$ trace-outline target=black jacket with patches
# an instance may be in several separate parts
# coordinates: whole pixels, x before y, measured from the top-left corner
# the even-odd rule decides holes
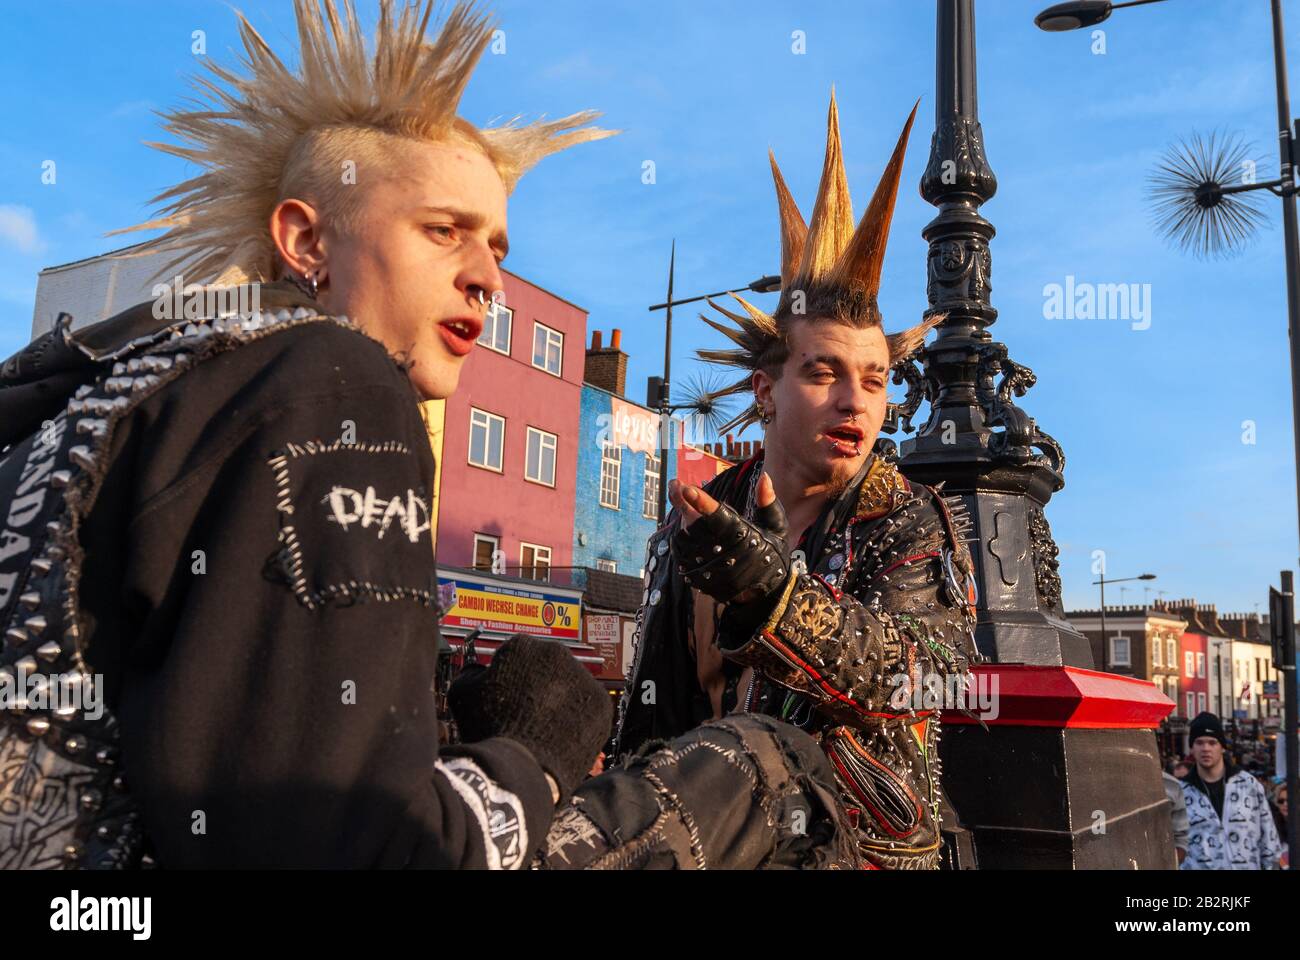
[[[57,684],[102,684],[107,709],[99,719],[33,701],[0,721],[0,867],[133,866],[146,854],[165,867],[522,867],[544,838],[553,813],[549,785],[533,756],[515,741],[493,738],[440,758],[431,685],[438,648],[436,578],[428,511],[436,469],[413,389],[382,346],[349,326],[315,315],[315,305],[287,286],[262,286],[263,322],[177,324],[169,337],[146,304],[72,336],[56,329],[0,368],[0,623],[7,631],[0,671],[46,670]]]

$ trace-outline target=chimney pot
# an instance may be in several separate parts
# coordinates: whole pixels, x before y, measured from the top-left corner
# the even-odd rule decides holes
[[[592,345],[585,358],[583,376],[584,381],[620,397],[624,396],[627,370],[629,360],[628,356],[617,349],[619,332],[613,330],[613,347],[609,349],[602,348],[602,332],[593,330]],[[647,384],[653,384],[659,378],[650,378]],[[656,388],[648,385],[648,394]],[[648,396],[650,400],[656,399]]]
[[[617,350],[621,349],[621,330],[618,328],[614,328],[611,334],[610,349]]]

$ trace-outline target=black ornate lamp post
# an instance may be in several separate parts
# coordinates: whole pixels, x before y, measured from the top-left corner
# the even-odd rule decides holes
[[[946,314],[936,340],[923,350],[921,370],[911,363],[897,370],[896,381],[908,380],[909,396],[902,407],[906,416],[918,408],[922,397],[931,403],[929,419],[914,438],[902,441],[900,467],[909,478],[943,486],[945,494],[961,496],[975,521],[979,589],[976,645],[992,664],[977,669],[976,683],[985,683],[997,700],[998,717],[987,720],[987,729],[949,713],[942,748],[944,785],[961,829],[949,834],[959,868],[968,846],[952,842],[953,834],[969,833],[979,867],[1168,867],[1174,860],[1153,729],[1165,710],[1151,686],[1095,672],[1090,643],[1063,617],[1057,551],[1043,510],[1052,494],[1063,487],[1064,457],[1059,446],[1016,402],[1036,381],[1032,371],[1011,359],[988,331],[998,315],[991,303],[991,241],[996,231],[978,210],[996,191],[996,179],[986,159],[977,105],[973,0],[937,0],[936,128],[920,193],[939,210],[922,232],[928,242],[927,315]]]

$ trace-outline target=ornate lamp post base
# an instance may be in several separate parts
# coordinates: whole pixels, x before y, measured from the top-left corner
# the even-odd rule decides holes
[[[923,371],[911,365],[898,373],[912,388],[900,411],[905,424],[927,398],[931,415],[916,437],[902,442],[899,466],[911,480],[942,486],[944,495],[961,497],[975,521],[975,554],[979,595],[976,644],[993,665],[977,670],[977,682],[994,683],[998,715],[983,726],[950,714],[941,746],[945,790],[957,821],[946,833],[950,867],[1167,869],[1175,865],[1170,820],[1153,729],[1173,705],[1149,683],[1096,672],[1089,643],[1064,617],[1055,544],[1043,509],[1063,484],[1064,457],[1058,444],[1014,401],[1036,382],[1031,370],[1013,361],[987,330],[998,314],[990,304],[992,226],[978,210],[996,192],[996,180],[985,158],[977,111],[973,0],[938,0],[936,131],[920,191],[940,212],[927,227],[929,314],[946,313],[936,341],[923,350]]]
[[[1037,667],[999,664],[976,669],[976,682],[984,689],[998,689],[998,716],[985,721],[987,730],[960,714],[946,714],[941,750],[948,788],[957,783],[961,798],[953,796],[981,867],[992,869],[1169,869],[1175,867],[1171,821],[1160,776],[1158,749],[1151,729],[1168,710],[1167,700],[1145,681],[1080,668]]]

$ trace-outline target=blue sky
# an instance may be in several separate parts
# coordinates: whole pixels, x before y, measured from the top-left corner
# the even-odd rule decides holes
[[[1227,262],[1199,262],[1169,248],[1151,231],[1143,181],[1169,143],[1195,132],[1226,131],[1253,141],[1262,179],[1277,172],[1269,7],[1263,0],[1181,0],[1118,12],[1105,26],[1106,53],[1095,54],[1088,33],[1045,35],[1031,24],[1045,0],[979,0],[980,117],[1000,191],[982,210],[999,231],[992,245],[995,334],[1040,380],[1021,403],[1065,447],[1067,486],[1047,508],[1061,555],[1066,607],[1096,606],[1091,551],[1105,549],[1109,577],[1157,573],[1153,588],[1238,611],[1266,610],[1267,585],[1295,560],[1297,539],[1283,259],[1278,202],[1267,197],[1268,224],[1245,254]],[[933,128],[934,5],[927,0],[639,2],[504,1],[495,5],[506,34],[506,53],[484,58],[461,109],[473,122],[597,108],[623,135],[552,157],[522,181],[511,204],[511,269],[590,310],[591,328],[620,328],[631,359],[628,394],[643,399],[645,377],[662,368],[662,316],[645,309],[663,298],[670,241],[677,239],[677,291],[703,292],[741,284],[777,269],[777,219],[765,152],[773,147],[797,201],[809,213],[820,169],[828,92],[836,85],[850,185],[861,211],[913,101],[923,97],[903,176],[880,301],[890,330],[915,322],[925,306],[925,244],[919,230],[934,214],[916,190]],[[0,172],[0,357],[27,342],[38,269],[115,248],[105,232],[146,218],[148,197],[190,174],[183,163],[141,145],[159,135],[151,111],[179,103],[196,68],[191,32],[205,30],[208,54],[228,63],[237,41],[230,6],[215,0],[11,3],[6,3],[9,41],[0,55]],[[1151,325],[1142,331],[1123,320],[1044,319],[1044,287],[1075,282],[1150,284]],[[289,0],[251,0],[239,6],[278,50],[288,50],[293,32]],[[674,329],[674,381],[695,371],[692,351],[722,339],[681,311]],[[57,184],[41,185],[41,163],[56,160]],[[1289,43],[1300,52],[1300,11],[1293,8]],[[806,35],[806,53],[791,52],[796,29]],[[641,182],[646,160],[655,162],[655,184]],[[1244,421],[1254,423],[1254,443],[1243,443]]]

